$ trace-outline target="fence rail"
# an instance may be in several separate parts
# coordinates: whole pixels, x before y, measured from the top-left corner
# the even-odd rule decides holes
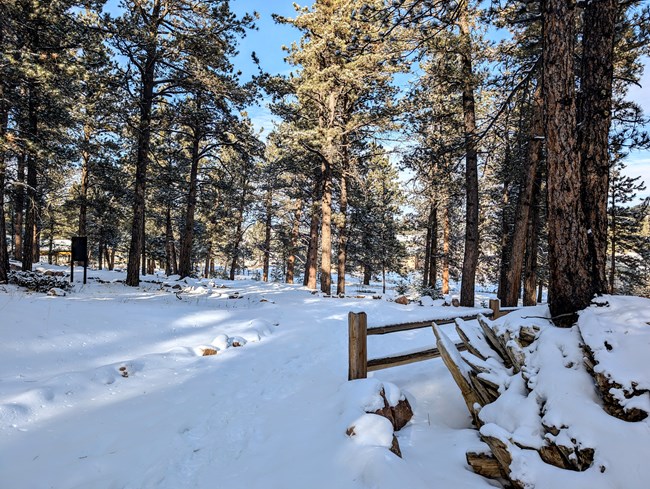
[[[348,316],[349,336],[349,361],[348,380],[367,378],[368,371],[374,371],[431,359],[439,357],[440,353],[437,348],[431,348],[390,356],[368,360],[367,335],[381,335],[430,327],[434,320],[438,325],[454,323],[456,319],[473,320],[477,318],[478,314],[457,316],[452,318],[439,319],[395,324],[368,328],[367,323],[367,314],[363,312],[358,313],[350,312]],[[517,308],[500,309],[500,300],[489,300],[489,308],[491,312],[484,314],[496,319],[511,312]],[[465,345],[461,342],[455,345],[460,350],[465,350]]]

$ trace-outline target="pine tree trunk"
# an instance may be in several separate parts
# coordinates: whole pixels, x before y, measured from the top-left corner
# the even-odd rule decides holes
[[[322,188],[322,174],[319,170],[315,176],[314,189],[311,208],[310,229],[310,236],[308,246],[306,263],[303,284],[310,289],[316,289],[318,257],[319,227],[320,223],[319,217],[321,204],[320,203]]]
[[[310,236],[307,255],[307,260],[303,284],[310,289],[316,289],[317,275],[318,253],[319,229],[320,222],[319,217],[320,210],[319,207],[319,202],[315,199],[311,207]]]
[[[131,233],[131,239],[128,259],[126,284],[130,286],[138,286],[140,279],[140,262],[145,240],[144,226],[145,220],[145,202],[146,180],[150,149],[152,108],[154,99],[155,73],[155,48],[149,53],[144,69],[141,74],[142,91],[139,103],[140,112],[139,117],[136,163],[135,188],[133,207],[133,217]],[[144,267],[144,258],[142,262]]]
[[[332,246],[331,229],[332,207],[332,167],[330,161],[324,160],[322,164],[323,182],[323,192],[321,204],[321,284],[321,291],[327,295],[331,294],[331,258]],[[333,149],[329,154],[333,154]]]
[[[169,204],[166,209],[165,226],[165,272],[167,276],[171,275],[173,271],[172,261],[172,257],[174,254],[174,243],[172,223],[171,216],[171,208]]]
[[[23,218],[25,206],[25,172],[26,152],[21,144],[21,148],[17,155],[17,185],[15,186],[14,203],[14,260],[22,260],[22,250],[24,221]],[[23,128],[21,123],[21,133]]]
[[[199,148],[202,135],[199,129],[195,127],[190,130],[192,130],[191,162],[189,181],[189,187],[186,206],[184,229],[181,239],[179,266],[179,273],[181,278],[189,276],[192,270],[192,252],[194,233],[194,224],[197,194],[197,188],[198,168],[200,157]]]
[[[346,170],[343,170],[343,173],[341,177],[340,204],[340,214],[338,248],[337,277],[337,295],[345,295],[345,280],[347,253],[348,232],[347,225],[347,208],[348,204],[347,189],[347,179]]]
[[[366,286],[370,285],[371,277],[372,279],[372,274],[370,266],[368,264],[364,264],[363,269],[363,285],[367,285]]]
[[[524,253],[527,248],[526,243],[530,235],[530,214],[537,177],[543,156],[543,150],[542,137],[544,132],[543,119],[543,103],[541,95],[541,86],[535,92],[533,109],[527,152],[527,166],[523,186],[520,192],[516,210],[510,255],[507,271],[507,287],[501,299],[504,306],[515,307],[518,302],[524,258]]]
[[[464,121],[466,174],[466,220],[465,241],[460,300],[460,305],[472,307],[475,305],[475,278],[478,261],[479,249],[479,202],[477,156],[476,145],[476,124],[474,90],[475,85],[472,62],[472,47],[469,20],[469,6],[468,1],[464,0],[459,21],[460,33],[461,31],[463,90],[462,98]]]
[[[617,237],[618,229],[617,230],[616,200],[615,189],[611,188],[611,205],[610,210],[611,216],[610,237],[610,263],[609,286],[609,292],[614,295],[615,291],[616,260]]]
[[[204,278],[209,278],[210,276],[210,268],[212,249],[212,245],[211,241],[208,245],[206,253],[205,263],[204,274],[203,273]]]
[[[442,268],[442,294],[445,295],[449,294],[449,264],[450,242],[450,228],[449,201],[445,205],[443,219],[443,245]]]
[[[437,259],[438,237],[438,209],[436,205],[432,205],[430,213],[431,213],[431,234],[430,255],[428,279],[427,287],[434,289],[436,285],[437,269]]]
[[[427,287],[429,283],[430,262],[431,258],[431,245],[432,223],[433,215],[430,209],[429,215],[427,221],[427,225],[425,241],[425,252],[423,270],[423,275],[422,286]]]
[[[103,269],[103,265],[104,249],[105,248],[104,241],[101,235],[100,233],[100,235],[98,245],[98,269],[101,270]]]
[[[508,218],[507,208],[509,201],[509,188],[510,182],[506,180],[504,183],[502,194],[501,209],[502,213],[501,220],[501,232],[500,253],[499,280],[497,293],[497,297],[503,302],[506,291],[511,287],[508,281],[508,277],[507,273],[510,261],[510,253],[512,246],[512,237],[510,233],[510,224]]]
[[[533,306],[537,304],[536,294],[537,274],[537,259],[539,243],[540,228],[540,202],[542,197],[541,193],[542,175],[541,160],[538,164],[528,218],[528,228],[525,247],[526,247],[526,254],[524,266],[524,285],[523,306]],[[540,143],[540,161],[542,157],[542,148]]]
[[[592,278],[592,294],[605,294],[608,290],[606,274],[607,252],[607,199],[609,187],[609,134],[611,122],[615,32],[616,22],[619,10],[619,0],[603,0],[598,2],[586,2],[583,15],[582,60],[579,104],[578,147],[579,147],[582,185],[582,205],[586,221],[585,226],[588,231],[588,256]]]
[[[27,204],[25,224],[25,235],[23,244],[22,265],[22,271],[31,271],[34,258],[35,248],[34,244],[36,237],[36,226],[38,206],[37,197],[37,157],[35,148],[29,148],[26,161],[27,171]],[[38,137],[38,119],[36,97],[36,86],[30,81],[28,91],[28,114],[27,125],[29,133],[27,138],[35,145]]]
[[[6,153],[4,148],[0,148],[0,283],[7,283],[9,271],[9,258],[6,240],[7,231],[5,217],[5,190],[6,168]],[[4,141],[6,135],[8,123],[8,109],[5,97],[3,81],[0,81],[0,140]],[[4,36],[2,30],[0,30],[0,46]]]
[[[247,189],[248,183],[246,179],[242,179],[242,191],[238,213],[238,218],[236,226],[236,230],[232,250],[233,255],[230,268],[229,277],[230,280],[235,280],[235,275],[238,265],[238,261],[240,249],[240,245],[243,238],[243,226],[244,216],[247,194]]]
[[[266,215],[265,226],[265,238],[263,248],[263,275],[262,279],[265,283],[269,281],[269,273],[270,265],[271,247],[272,225],[272,197],[273,199],[272,187],[267,190],[265,206]]]
[[[549,292],[549,307],[557,325],[569,326],[576,320],[575,313],[589,305],[592,290],[587,243],[587,237],[581,203],[581,186],[577,144],[574,68],[576,5],[574,0],[546,0],[544,7],[544,30],[543,67],[544,71],[543,94],[545,109],[545,118],[548,173],[547,179],[548,191]]]
[[[84,148],[81,153],[82,161],[80,189],[79,217],[78,230],[78,236],[82,237],[87,235],[87,218],[88,196],[89,181],[90,161],[90,154],[87,148],[88,148],[90,140],[90,129],[86,125],[83,130],[84,134]]]
[[[289,248],[290,249],[286,264],[286,284],[294,284],[296,251],[297,252],[300,235],[300,224],[302,209],[302,200],[297,200],[294,212],[292,228]]]

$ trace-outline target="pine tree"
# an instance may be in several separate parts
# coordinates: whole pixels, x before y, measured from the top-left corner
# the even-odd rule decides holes
[[[125,76],[137,73],[128,80],[137,96],[138,116],[136,133],[137,143],[135,158],[136,168],[132,226],[126,284],[133,286],[139,285],[140,259],[145,241],[145,196],[147,172],[151,155],[152,114],[156,106],[164,98],[182,94],[187,82],[201,72],[222,69],[228,57],[234,55],[235,38],[252,24],[253,18],[247,15],[240,20],[230,11],[228,3],[213,0],[199,4],[189,4],[183,0],[164,2],[160,0],[123,0],[122,5],[124,13],[112,22],[112,41],[119,53],[128,59],[128,67]]]

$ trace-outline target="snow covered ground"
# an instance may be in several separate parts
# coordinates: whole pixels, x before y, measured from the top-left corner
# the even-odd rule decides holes
[[[363,412],[364,381],[347,382],[347,312],[367,311],[370,326],[468,313],[467,309],[396,304],[385,300],[323,298],[299,286],[248,281],[194,280],[180,290],[147,281],[135,290],[115,281],[124,277],[120,272],[90,271],[88,285],[79,284],[64,297],[25,292],[14,286],[0,286],[0,487],[16,489],[190,488],[261,489],[429,488],[434,487],[486,488],[500,485],[473,473],[465,463],[465,451],[483,448],[460,394],[440,358],[380,371],[370,376],[397,385],[410,401],[415,414],[410,423],[397,434],[403,456],[402,460],[383,447],[355,442],[345,431]],[[435,345],[430,328],[369,338],[370,358]],[[217,351],[216,355],[200,356],[207,347]]]

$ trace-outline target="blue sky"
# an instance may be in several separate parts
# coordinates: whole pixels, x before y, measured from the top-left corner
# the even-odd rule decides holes
[[[251,53],[256,52],[263,70],[272,74],[280,73],[287,74],[292,68],[283,61],[286,54],[282,49],[283,45],[289,45],[300,38],[300,32],[289,26],[276,24],[270,14],[275,13],[292,18],[295,13],[292,0],[232,0],[231,7],[238,14],[256,11],[260,14],[257,31],[249,32],[247,36],[240,44],[239,50],[240,54],[235,61],[236,68],[242,71],[243,79],[246,80],[256,73],[256,69],[250,59]],[[629,156],[627,160],[627,174],[631,176],[640,175],[650,188],[650,151],[637,151]],[[650,69],[648,67],[641,81],[642,87],[633,86],[630,90],[630,98],[640,104],[644,110],[645,114],[650,114]],[[272,127],[273,117],[265,106],[250,107],[248,112],[257,128],[264,128],[264,134],[268,134]],[[646,66],[650,67],[650,60],[646,59]],[[650,189],[643,194],[650,197]],[[312,1],[308,1],[305,5],[311,5]]]

